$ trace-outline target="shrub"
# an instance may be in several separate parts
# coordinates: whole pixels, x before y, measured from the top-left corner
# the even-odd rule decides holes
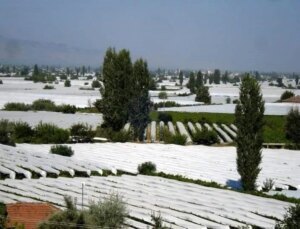
[[[180,107],[180,104],[177,103],[173,101],[164,101],[166,102],[161,102],[153,104],[152,106],[153,106],[156,111],[158,109],[156,108],[167,107]]]
[[[114,131],[112,132],[110,138],[111,141],[116,142],[124,142],[122,143],[130,141],[132,139],[131,132],[122,130],[116,132]]]
[[[94,136],[95,136],[95,132],[92,130],[92,126],[90,126],[87,124],[82,123],[78,123],[71,126],[70,130],[70,134],[73,136],[80,138],[82,140],[87,141],[91,141]]]
[[[299,203],[295,205],[288,208],[287,212],[284,217],[283,221],[277,223],[275,227],[277,229],[298,229],[300,224],[300,205]]]
[[[97,203],[93,202],[90,204],[88,212],[86,214],[86,219],[89,225],[93,225],[96,228],[121,228],[123,227],[125,222],[125,218],[128,214],[128,212],[124,201],[122,197],[117,194],[109,194],[111,195],[107,198]]]
[[[78,76],[74,75],[72,75],[71,78],[71,80],[77,80],[78,78]]]
[[[61,75],[60,78],[62,80],[67,80],[67,75]]]
[[[4,119],[5,120],[0,120],[0,143],[6,145],[15,146],[15,144],[12,138],[13,127],[9,121]]]
[[[90,90],[88,91],[94,90],[94,88],[90,87],[80,87],[79,90]]]
[[[168,129],[164,129],[163,134],[163,140],[166,144],[170,144],[185,145],[187,137],[185,135],[181,135],[178,133],[177,133],[173,135],[170,133]]]
[[[158,120],[161,121],[162,121],[166,124],[170,121],[171,123],[173,119],[172,118],[171,114],[164,112],[159,112],[158,115]]]
[[[6,221],[7,217],[7,212],[6,205],[4,203],[0,202],[0,228],[5,228]]]
[[[283,93],[280,98],[281,101],[285,100],[291,97],[295,96],[295,94],[291,91],[287,91],[283,92]]]
[[[158,95],[159,99],[167,99],[168,97],[166,92],[160,92]]]
[[[211,145],[219,142],[216,132],[207,130],[205,127],[202,131],[198,131],[192,135],[193,142],[197,144]]]
[[[50,152],[50,153],[54,154],[58,154],[58,155],[71,157],[74,153],[74,152],[71,147],[64,145],[55,145],[51,147]]]
[[[147,175],[152,174],[156,172],[156,165],[152,162],[148,161],[150,162],[145,162],[139,165],[138,166],[138,170],[139,174],[142,174]]]
[[[263,183],[263,188],[262,186],[263,191],[267,192],[271,190],[272,190],[272,189],[274,185],[275,184],[273,179],[270,178],[266,179]]]
[[[0,78],[0,84],[3,84],[3,82]]]
[[[101,85],[99,81],[98,80],[94,80],[92,83],[92,88],[100,88]]]
[[[45,144],[50,143],[59,144],[67,142],[69,138],[69,133],[68,131],[58,127],[56,125],[52,124],[44,123],[40,122],[34,129],[35,132],[33,142],[38,143],[38,144],[41,143]]]
[[[13,103],[6,103],[4,106],[4,110],[11,111],[27,111],[31,109],[31,106],[27,104],[23,103],[17,103],[11,102]]]
[[[55,111],[64,113],[68,113],[72,114],[76,113],[77,108],[75,107],[77,106],[66,104],[61,104],[63,105],[56,106],[56,107]]]
[[[176,135],[172,135],[170,144],[185,145],[186,143],[186,139],[188,138],[184,135],[182,135],[178,133],[174,134]]]
[[[229,104],[231,103],[231,98],[229,97],[226,98],[226,103]]]
[[[64,197],[66,208],[66,209],[59,211],[55,213],[46,221],[41,223],[38,228],[41,229],[65,229],[84,228],[89,228],[84,226],[85,222],[84,215],[82,211],[77,210],[76,205],[76,201],[73,201],[71,197],[67,196]]]
[[[55,89],[54,86],[50,85],[45,85],[43,89]]]
[[[151,220],[152,220],[154,225],[153,228],[154,229],[168,229],[169,227],[164,226],[163,223],[163,219],[160,212],[156,215],[155,212],[152,212],[151,215]]]
[[[71,87],[71,81],[69,80],[65,80],[64,85],[66,87]]]
[[[234,104],[236,104],[240,101],[238,99],[234,99],[232,102]]]
[[[131,140],[132,138],[132,132],[123,130],[117,131],[113,131],[112,128],[108,128],[105,126],[101,126],[103,127],[97,127],[96,134],[95,134],[96,136],[106,138],[113,142],[127,142]]]
[[[30,143],[34,134],[34,130],[32,128],[28,123],[24,122],[15,122],[13,125],[13,131],[12,136],[15,141],[21,143]]]
[[[56,110],[56,106],[54,102],[50,100],[44,99],[37,99],[39,100],[35,100],[32,104],[32,106],[31,106],[33,110],[40,111],[54,111]]]
[[[164,86],[161,86],[161,90],[164,91],[166,90],[166,86],[162,85]]]

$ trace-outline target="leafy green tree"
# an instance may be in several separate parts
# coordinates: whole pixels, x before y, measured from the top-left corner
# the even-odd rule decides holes
[[[242,80],[242,83],[240,87],[240,97],[235,109],[235,122],[238,129],[236,141],[237,145],[237,170],[241,177],[241,181],[243,189],[248,191],[255,190],[256,186],[256,180],[261,170],[259,166],[262,158],[261,152],[263,141],[264,112],[264,103],[259,83],[253,78],[252,79],[248,73]]]
[[[283,221],[277,223],[275,227],[275,229],[299,229],[300,227],[300,205],[299,203],[295,205],[288,208],[287,212],[284,216],[284,217]]]
[[[215,69],[213,76],[213,82],[216,84],[220,84],[221,76],[220,70],[219,69]]]
[[[203,75],[201,71],[198,71],[196,79],[196,87],[198,88],[203,86]]]
[[[149,91],[150,75],[148,69],[147,64],[143,59],[138,59],[133,66],[133,73],[131,79],[131,99],[129,102],[129,121],[133,127],[134,137],[139,139],[141,142],[143,139],[144,131],[146,127],[149,120],[150,102],[148,91]]]
[[[124,126],[128,119],[128,105],[132,94],[131,90],[132,82],[130,78],[132,74],[132,65],[129,51],[123,49],[118,54],[115,49],[109,48],[106,52],[104,59],[103,66],[103,86],[100,87],[100,91],[102,96],[101,108],[100,108],[103,114],[104,124],[105,127],[111,127],[115,131],[120,130]]]
[[[287,116],[286,123],[285,127],[286,137],[294,143],[297,147],[298,149],[300,146],[300,113],[298,109],[296,108],[290,110]]]
[[[195,101],[200,102],[204,102],[206,104],[210,104],[211,102],[211,97],[209,93],[209,88],[205,86],[202,86],[197,89]]]
[[[66,81],[65,79],[64,86],[67,87],[71,87],[71,81],[67,79]]]
[[[296,95],[291,91],[287,91],[283,92],[283,94],[281,96],[280,100],[282,101],[292,97]]]
[[[182,86],[183,82],[183,72],[181,71],[180,70],[179,77],[180,86]]]
[[[195,93],[196,82],[195,81],[195,76],[193,72],[191,72],[189,77],[189,81],[187,86],[190,90],[191,93]]]

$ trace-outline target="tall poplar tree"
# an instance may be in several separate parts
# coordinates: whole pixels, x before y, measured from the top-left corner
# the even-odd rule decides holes
[[[237,170],[241,177],[242,189],[249,191],[255,190],[256,186],[256,180],[261,170],[260,165],[262,158],[261,153],[263,141],[264,111],[264,103],[259,83],[253,78],[251,78],[248,73],[242,80],[240,88],[240,97],[235,109],[235,120],[237,128],[238,128],[236,141],[237,145]]]
[[[138,59],[133,66],[133,72],[131,80],[131,98],[129,102],[129,121],[133,127],[134,137],[139,139],[140,141],[143,139],[144,131],[146,127],[149,120],[150,100],[148,92],[150,83],[150,75],[148,70],[147,63],[142,59]]]
[[[100,90],[102,97],[100,108],[103,114],[104,124],[105,127],[111,127],[113,130],[118,131],[124,126],[128,119],[128,103],[129,103],[131,94],[130,89],[130,78],[132,74],[132,65],[129,51],[125,50],[121,50],[118,54],[115,49],[109,48],[106,52],[104,59],[103,66],[103,85]]]

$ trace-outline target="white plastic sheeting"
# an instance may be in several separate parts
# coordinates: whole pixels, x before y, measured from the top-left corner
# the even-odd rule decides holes
[[[28,180],[8,180],[0,181],[0,196],[7,195],[4,201],[6,203],[10,203],[19,198],[29,202],[31,199],[49,202],[59,206],[64,205],[63,196],[68,195],[79,200],[78,204],[81,205],[82,183],[85,182],[84,193],[84,207],[92,200],[97,201],[108,197],[110,193],[114,192],[120,194],[125,200],[130,216],[150,223],[152,212],[159,212],[167,225],[173,228],[217,228],[242,227],[248,225],[252,225],[264,228],[273,228],[276,222],[274,218],[279,219],[283,219],[283,215],[290,204],[285,202],[240,193],[232,191],[218,189],[156,177],[144,176],[130,176],[124,175],[120,177],[113,176],[105,177],[75,178],[61,178],[53,179],[49,178],[35,179],[28,182]],[[125,223],[136,226],[136,222],[130,220]],[[143,228],[140,221],[139,226]]]
[[[3,145],[0,144],[0,172],[9,176],[11,178],[15,180],[16,174],[23,174],[25,178],[31,178],[33,171],[43,177],[47,176],[47,173],[50,173],[58,175],[63,171],[67,172],[73,177],[77,172],[85,173],[89,176],[92,170],[101,174],[104,172],[101,170],[109,170],[116,174],[116,170],[114,167],[105,165],[105,163],[101,162],[96,163],[92,162],[84,162],[68,157],[47,153],[48,154],[40,153],[39,154],[39,150],[33,152],[31,149],[25,150],[18,150],[14,147]]]
[[[183,123],[181,122],[176,122],[176,124],[180,134],[186,136],[186,144],[191,144],[193,143],[191,138]]]
[[[99,165],[104,164],[110,168],[114,168],[132,173],[137,173],[137,166],[146,161],[151,161],[157,165],[157,170],[167,173],[173,174],[177,174],[194,179],[198,179],[215,182],[233,187],[237,184],[240,178],[236,168],[236,147],[217,147],[198,145],[183,146],[166,144],[146,144],[124,143],[96,143],[94,144],[74,144],[70,145],[75,152],[72,158],[82,163]],[[262,149],[262,155],[261,172],[258,177],[257,184],[262,187],[264,181],[268,178],[272,178],[275,182],[275,186],[290,185],[297,188],[300,184],[300,152],[291,150],[279,149]],[[51,145],[41,145],[17,144],[17,150],[22,151],[41,152],[38,154],[42,157],[48,154]]]

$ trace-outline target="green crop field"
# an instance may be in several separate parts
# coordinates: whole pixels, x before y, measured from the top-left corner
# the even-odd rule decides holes
[[[229,124],[234,123],[235,118],[234,114],[212,113],[201,113],[179,112],[168,112],[172,117],[174,122],[178,121],[185,122],[189,121],[196,122],[202,122],[204,121],[210,123],[220,123]],[[267,143],[289,143],[285,136],[285,120],[286,120],[285,116],[265,116],[265,120],[264,137],[264,141]],[[158,121],[158,112],[154,111],[150,113],[150,119],[153,120]]]

